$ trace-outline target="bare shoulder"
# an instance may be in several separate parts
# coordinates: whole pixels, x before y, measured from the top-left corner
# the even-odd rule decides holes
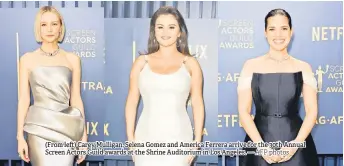
[[[25,62],[30,61],[33,57],[34,53],[30,52],[28,52],[24,54],[20,57],[20,61]]]
[[[198,62],[197,58],[196,58],[192,56],[187,56],[186,55],[185,60],[184,62],[186,67],[192,75],[193,72],[199,72],[201,71],[201,67],[199,62]]]
[[[293,59],[297,66],[301,71],[310,72],[312,72],[312,68],[310,64],[308,62],[304,61],[301,60],[293,57]]]
[[[184,61],[186,68],[191,76],[195,75],[202,76],[202,71],[201,66],[197,59],[197,58],[188,55],[188,56],[185,57],[185,63]]]
[[[71,64],[72,62],[72,65],[80,63],[81,59],[79,56],[72,52],[68,52],[64,51],[64,53],[66,57],[69,61]]]
[[[30,67],[34,66],[35,61],[36,63],[37,55],[36,57],[34,52],[28,52],[26,53],[19,58],[20,59],[19,61],[21,66],[28,68],[32,68]]]
[[[259,56],[257,57],[251,58],[245,61],[243,67],[245,69],[254,69],[257,65],[258,67],[260,63],[261,65],[263,58],[264,60],[264,56]]]
[[[134,65],[140,65],[138,66],[144,65],[148,56],[149,55],[141,55],[137,57],[134,62]]]
[[[138,56],[138,58],[136,59],[140,60],[141,62],[143,60],[145,62],[149,60],[158,58],[157,55],[157,53],[152,53],[150,54],[143,54]],[[138,59],[139,57],[140,58],[142,59]]]
[[[150,55],[142,55],[138,56],[135,60],[135,62],[136,62],[140,63],[145,62],[146,58]]]
[[[261,56],[254,57],[249,60],[252,61],[254,64],[259,63],[260,63],[267,58],[266,57],[265,55],[259,55]]]
[[[186,56],[185,59],[185,63],[191,66],[196,66],[194,67],[200,66],[199,62],[198,61],[195,57],[191,56]]]
[[[146,59],[148,55],[141,55],[137,57],[134,62],[132,66],[132,71],[136,71],[138,72],[142,70],[146,62]]]

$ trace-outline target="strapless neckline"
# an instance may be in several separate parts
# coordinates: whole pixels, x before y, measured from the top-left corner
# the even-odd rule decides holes
[[[51,66],[49,66],[45,65],[47,66],[41,65],[40,65],[36,67],[31,70],[29,76],[31,76],[31,74],[40,69],[45,68],[62,68],[66,69],[70,72],[72,72],[72,68],[71,70],[69,67],[61,65]]]
[[[258,75],[267,75],[282,74],[297,74],[302,73],[302,71],[299,71],[295,72],[277,72],[263,73],[259,73],[253,72],[253,74]]]

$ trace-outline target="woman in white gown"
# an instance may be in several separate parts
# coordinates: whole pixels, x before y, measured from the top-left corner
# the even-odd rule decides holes
[[[148,53],[140,56],[136,59],[132,67],[130,77],[130,84],[125,113],[126,115],[126,126],[128,142],[155,143],[163,143],[188,142],[201,142],[202,136],[204,117],[204,108],[202,92],[203,77],[201,69],[197,60],[190,55],[187,42],[188,32],[183,18],[177,9],[170,7],[162,7],[155,12],[151,19],[150,26],[150,32],[148,44]],[[136,166],[187,166],[191,164],[195,156],[193,155],[168,155],[154,154],[145,147],[140,147],[140,151],[146,151],[145,155],[132,155]],[[191,122],[186,109],[187,101],[190,95],[191,99],[194,119],[194,134],[193,132]],[[135,130],[136,111],[140,95],[142,96],[143,104],[143,109]],[[158,150],[165,150],[172,149],[171,147],[163,147]],[[172,150],[180,149],[187,150],[192,148],[178,148]],[[150,149],[155,151],[159,147],[155,147]]]

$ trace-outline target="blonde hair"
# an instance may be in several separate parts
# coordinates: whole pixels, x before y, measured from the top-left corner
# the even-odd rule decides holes
[[[65,26],[64,24],[62,15],[59,13],[57,9],[51,6],[45,6],[41,8],[40,9],[35,18],[34,26],[34,30],[35,38],[37,42],[42,42],[41,31],[41,27],[40,23],[42,16],[45,12],[51,12],[55,14],[56,14],[60,21],[61,26],[61,30],[60,34],[58,38],[58,42],[62,42],[63,39],[65,34]]]

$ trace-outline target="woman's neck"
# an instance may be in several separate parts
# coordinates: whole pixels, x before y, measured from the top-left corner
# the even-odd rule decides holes
[[[59,47],[57,43],[55,42],[51,43],[42,43],[41,48],[44,52],[52,53],[52,52],[56,51]]]
[[[268,53],[268,57],[269,56],[274,59],[278,60],[282,60],[285,59],[289,57],[289,55],[287,51],[287,49],[281,50],[282,51],[278,51],[271,49],[270,49]]]
[[[177,50],[175,45],[173,46],[174,45],[167,47],[161,47],[161,45],[158,51],[158,54],[163,57],[169,57],[174,56],[180,52]]]

